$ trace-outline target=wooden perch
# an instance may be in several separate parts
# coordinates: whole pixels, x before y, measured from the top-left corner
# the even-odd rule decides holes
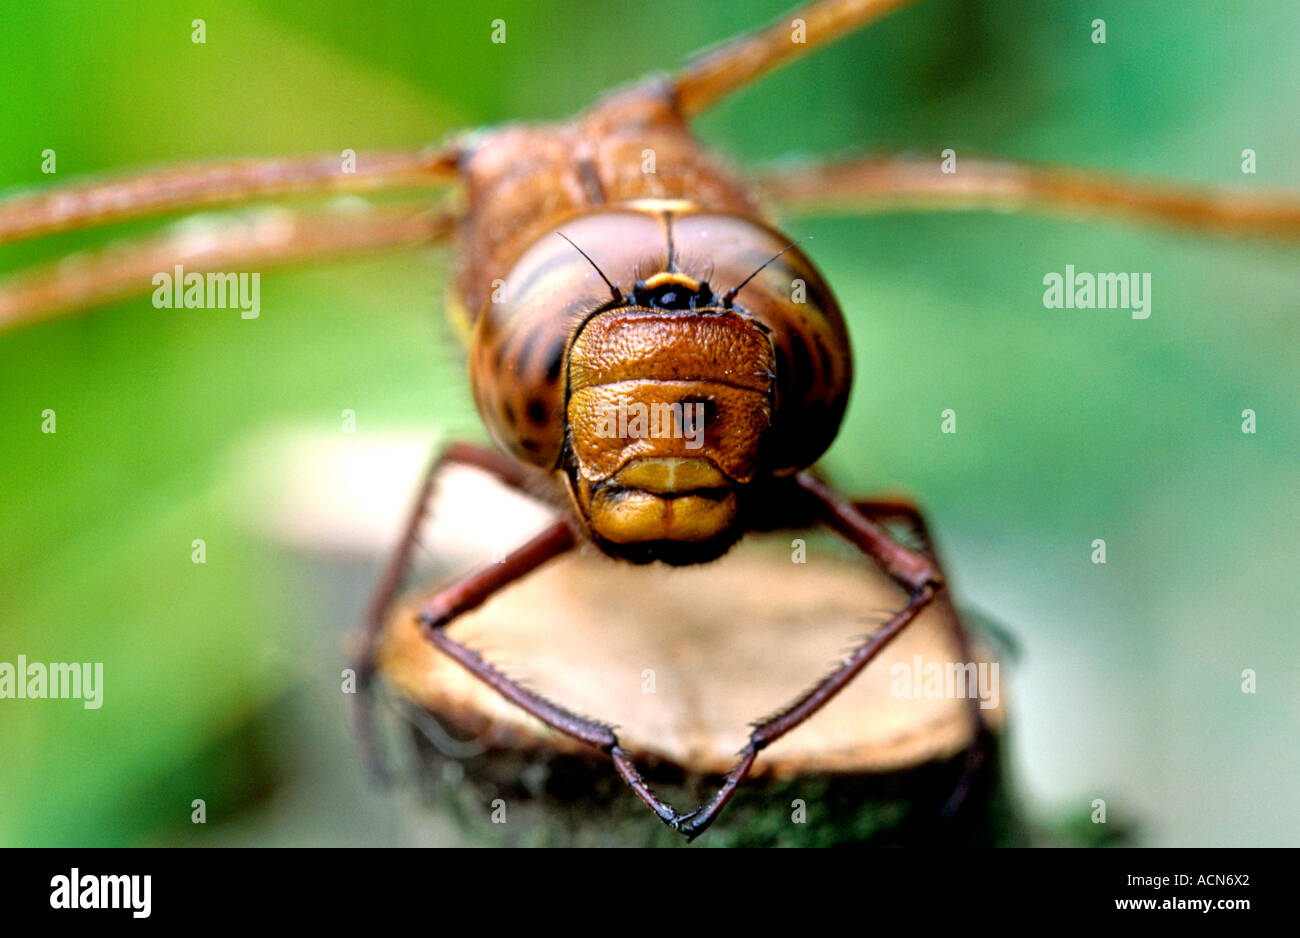
[[[903,600],[896,588],[832,539],[806,531],[750,537],[718,562],[694,567],[632,566],[589,549],[558,558],[453,624],[453,634],[506,671],[571,710],[616,724],[621,741],[653,784],[676,803],[709,796],[718,777],[732,766],[752,722],[800,694]],[[967,699],[906,693],[923,690],[927,664],[946,670],[958,654],[943,606],[934,606],[895,641],[825,710],[760,754],[752,777],[702,843],[831,843],[866,840],[902,842],[928,832],[961,831],[964,840],[1014,841],[993,752],[957,824],[940,824],[938,812],[957,781],[971,735]],[[549,729],[503,699],[429,644],[415,625],[415,610],[433,586],[413,593],[390,617],[379,655],[381,672],[392,689],[458,738],[475,740],[471,759],[451,760],[419,733],[445,809],[453,806],[472,840],[520,843],[674,843],[679,841],[621,784],[609,759]],[[450,471],[433,502],[462,514],[465,475],[478,476],[476,495],[487,526],[522,541],[538,518],[526,512],[500,512],[510,501],[487,493],[477,472]],[[983,716],[995,731],[1003,725],[1005,695],[999,685]],[[435,524],[430,545],[466,543]],[[806,539],[806,563],[792,562],[795,537]],[[493,823],[493,803],[499,798],[507,821]],[[975,661],[991,663],[976,641]]]

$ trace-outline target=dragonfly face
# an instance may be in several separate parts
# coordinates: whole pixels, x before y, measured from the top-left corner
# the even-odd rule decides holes
[[[738,509],[738,490],[755,479],[773,416],[774,351],[762,324],[718,304],[708,285],[681,273],[663,271],[640,283],[629,304],[599,314],[586,323],[571,348],[569,359],[569,396],[566,415],[570,441],[564,467],[576,505],[594,537],[620,555],[654,554],[669,560],[674,543],[713,544],[722,550],[734,540]]]
[[[821,454],[838,429],[851,379],[851,357],[839,307],[805,256],[767,226],[679,201],[643,200],[568,220],[533,244],[504,281],[499,302],[490,302],[480,315],[470,358],[474,390],[482,416],[498,442],[520,459],[561,475],[577,514],[594,542],[611,555],[637,561],[698,562],[724,552],[744,531],[745,502],[755,483],[804,468]]]

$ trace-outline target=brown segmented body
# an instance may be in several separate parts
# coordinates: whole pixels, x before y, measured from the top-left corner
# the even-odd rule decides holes
[[[575,123],[549,127],[511,127],[474,140],[461,166],[470,202],[461,229],[455,303],[473,324],[469,355],[472,387],[480,413],[496,442],[521,462],[547,470],[559,469],[576,448],[591,456],[574,475],[597,485],[635,458],[684,459],[681,441],[636,440],[625,447],[593,436],[606,408],[633,401],[707,401],[718,439],[709,438],[707,458],[739,486],[765,476],[788,474],[812,464],[830,444],[842,418],[853,371],[847,335],[838,304],[806,255],[788,247],[791,241],[761,221],[754,195],[704,152],[656,85],[618,93]],[[734,309],[666,310],[628,304],[608,313],[611,293],[600,273],[626,294],[639,282],[707,284],[720,293],[739,284],[767,262],[735,299]]]

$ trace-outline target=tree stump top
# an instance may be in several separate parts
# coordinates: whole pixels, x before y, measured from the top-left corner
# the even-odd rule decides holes
[[[637,761],[674,763],[690,773],[717,774],[732,768],[752,722],[780,708],[803,692],[903,603],[905,597],[864,559],[858,559],[832,540],[800,531],[749,537],[717,562],[693,567],[635,566],[607,558],[589,547],[552,561],[451,624],[451,634],[542,695],[580,714],[617,725],[621,742]],[[753,773],[779,779],[814,773],[890,772],[950,757],[969,743],[968,701],[944,693],[957,649],[944,606],[929,608],[820,713],[762,752]],[[564,754],[590,752],[503,699],[427,642],[414,623],[419,601],[434,591],[428,587],[410,594],[389,619],[380,650],[380,670],[402,695],[469,734],[486,747]],[[465,471],[449,472],[433,503],[426,545],[480,543],[489,528],[508,543],[521,543],[547,515],[524,503]],[[983,712],[992,727],[1001,725],[1005,700],[999,692]],[[792,562],[792,540],[806,538],[806,563]],[[973,661],[989,666],[988,653],[975,642]],[[465,518],[478,518],[476,532],[464,529]]]

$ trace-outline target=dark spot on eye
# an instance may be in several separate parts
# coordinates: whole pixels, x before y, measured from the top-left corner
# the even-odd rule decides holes
[[[512,343],[516,351],[514,366],[516,373],[521,375],[525,374],[530,362],[534,344],[529,337],[520,337],[518,340]]]
[[[804,397],[813,386],[816,379],[816,369],[809,353],[806,337],[801,333],[796,333],[792,336],[791,348],[793,359],[794,380],[793,389],[797,397]]]
[[[553,384],[557,381],[563,368],[566,343],[562,336],[554,342],[547,357],[546,378],[547,382]]]
[[[528,419],[532,424],[540,426],[545,424],[548,416],[548,409],[546,403],[539,398],[534,397],[529,400],[526,406],[526,412]]]
[[[528,452],[536,454],[542,452],[545,448],[542,442],[538,440],[529,438],[521,441],[522,448]]]
[[[508,397],[504,402],[503,409],[504,414],[507,424],[512,426],[516,425],[518,420],[518,415],[513,403]]]
[[[781,386],[783,393],[792,379],[792,368],[789,350],[784,342],[778,341],[774,343],[776,381]]]
[[[539,367],[545,367],[549,369],[549,355],[543,352],[553,331],[553,327],[549,324],[541,324],[534,329],[527,340],[527,350],[526,355],[521,355],[521,374],[525,363],[530,364],[536,362]],[[544,356],[539,362],[538,355]],[[563,346],[563,340],[561,340],[561,349]]]
[[[826,377],[828,382],[834,370],[832,357],[828,348],[821,334],[819,333],[815,335],[814,342],[820,362],[821,372]]]

